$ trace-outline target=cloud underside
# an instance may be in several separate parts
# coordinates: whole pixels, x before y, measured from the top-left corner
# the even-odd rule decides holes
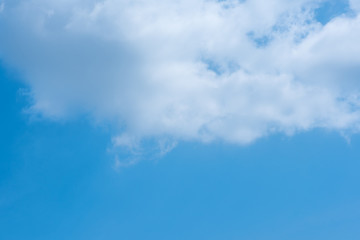
[[[360,115],[359,107],[360,73],[360,18],[357,14],[360,5],[358,1],[350,1],[348,12],[332,18],[325,26],[318,22],[315,15],[323,1],[253,0],[246,1],[184,0],[167,1],[163,0],[75,0],[69,1],[39,0],[9,1],[1,2],[0,23],[0,56],[2,61],[20,72],[31,90],[32,105],[28,111],[54,120],[67,119],[80,114],[89,114],[97,121],[115,125],[114,144],[130,147],[146,138],[209,142],[217,140],[234,143],[246,144],[264,136],[275,133],[291,134],[309,129],[322,128],[353,133],[359,131]],[[165,152],[172,145],[159,140]]]

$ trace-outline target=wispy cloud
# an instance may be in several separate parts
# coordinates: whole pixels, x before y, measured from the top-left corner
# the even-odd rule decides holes
[[[3,11],[5,7],[5,3],[1,1],[0,2],[0,13],[3,12]]]

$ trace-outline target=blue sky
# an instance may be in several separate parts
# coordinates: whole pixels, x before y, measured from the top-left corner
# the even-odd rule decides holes
[[[358,239],[360,235],[360,191],[357,185],[360,179],[359,92],[359,34],[360,22],[358,1],[299,1],[293,4],[283,0],[270,1],[221,2],[180,0],[177,5],[164,1],[135,1],[134,5],[126,1],[62,1],[0,1],[0,89],[1,93],[0,144],[0,239],[95,239],[235,239],[300,239]],[[256,39],[269,39],[263,47],[249,37],[249,32]],[[259,13],[265,21],[257,20]],[[190,17],[192,25],[185,24]]]

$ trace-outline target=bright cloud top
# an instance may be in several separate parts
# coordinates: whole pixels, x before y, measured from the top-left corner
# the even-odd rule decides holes
[[[242,144],[250,143],[256,139],[274,133],[291,134],[298,131],[321,128],[350,132],[358,132],[360,120],[359,102],[360,78],[360,17],[356,14],[360,9],[359,1],[350,1],[348,14],[339,15],[323,26],[316,20],[315,12],[324,1],[298,0],[250,0],[246,1],[226,0],[219,1],[211,0],[62,0],[11,0],[0,3],[0,56],[2,61],[20,71],[30,87],[33,100],[31,111],[53,119],[65,119],[80,113],[90,114],[99,121],[115,123],[120,130],[114,133],[116,145],[131,146],[146,138],[158,139],[165,152],[169,146],[163,139],[206,142],[217,140]]]

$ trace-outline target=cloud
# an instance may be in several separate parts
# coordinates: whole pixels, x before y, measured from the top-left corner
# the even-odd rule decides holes
[[[350,5],[352,9],[356,11],[360,11],[360,1],[358,0],[350,0],[349,3],[350,1]]]
[[[324,26],[316,20],[314,12],[320,5],[321,1],[301,0],[296,1],[278,0],[269,1],[261,0],[244,1],[186,0],[169,1],[165,0],[82,0],[70,1],[40,0],[6,1],[7,7],[0,16],[0,57],[4,62],[20,71],[31,89],[33,101],[30,111],[52,119],[66,119],[83,113],[90,114],[98,121],[114,124],[118,130],[114,135],[114,145],[137,149],[143,139],[155,139],[164,153],[172,149],[177,141],[222,141],[240,144],[248,144],[261,137],[276,133],[293,134],[300,131],[322,128],[346,132],[358,132],[360,120],[359,104],[360,50],[360,18],[357,14],[359,1],[349,2],[354,14],[337,16]]]

